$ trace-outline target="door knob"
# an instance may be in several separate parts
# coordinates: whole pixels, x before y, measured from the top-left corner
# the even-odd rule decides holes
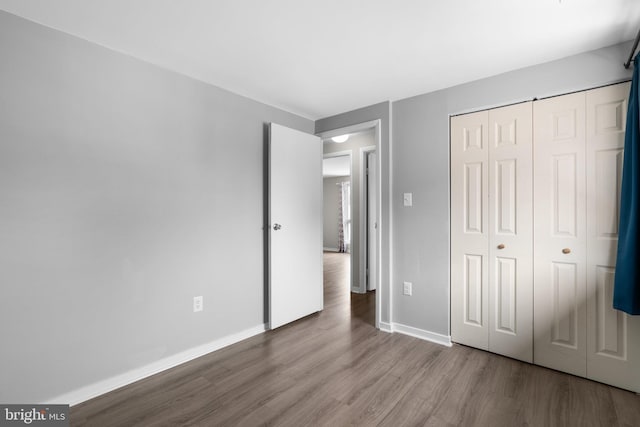
[[[280,230],[282,226],[280,224],[276,223],[275,223],[273,227],[273,228],[275,231]]]
[[[564,248],[563,250],[562,248],[562,253],[565,254],[569,254],[571,251],[571,249],[569,248]]]
[[[505,248],[505,245],[503,244],[499,244],[497,247],[497,249],[501,249],[500,250]]]

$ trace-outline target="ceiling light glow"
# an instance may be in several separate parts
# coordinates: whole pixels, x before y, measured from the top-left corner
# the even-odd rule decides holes
[[[342,143],[348,140],[349,136],[350,135],[347,134],[343,135],[337,136],[330,138],[336,143]]]

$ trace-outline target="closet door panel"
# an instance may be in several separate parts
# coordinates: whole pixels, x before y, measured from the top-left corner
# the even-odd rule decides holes
[[[489,350],[531,363],[533,357],[532,340],[532,302],[533,298],[532,263],[532,102],[489,110],[489,266]]]
[[[487,123],[488,113],[485,111],[451,118],[451,331],[452,341],[488,350],[488,293],[486,286],[488,278],[488,206],[486,201],[488,192],[488,136]]]
[[[585,137],[585,93],[577,93],[534,102],[534,156],[534,236],[534,363],[582,376],[586,375],[586,228]]]
[[[588,250],[587,269],[588,310],[587,317],[587,377],[623,388],[640,392],[640,319],[612,308],[612,300],[617,246],[624,134],[626,126],[627,102],[630,84],[626,83],[592,90],[586,93],[587,111],[586,155],[587,169],[587,187],[589,191],[587,202],[587,246]]]
[[[550,342],[555,345],[573,350],[578,350],[578,334],[579,328],[578,321],[580,309],[579,305],[580,297],[580,288],[578,280],[578,266],[576,263],[558,262],[552,262],[551,293],[551,303],[550,312],[551,330]]]

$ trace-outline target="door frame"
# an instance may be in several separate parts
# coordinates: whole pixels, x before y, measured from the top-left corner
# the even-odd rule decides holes
[[[376,213],[377,199],[377,180],[378,172],[376,168],[377,162],[378,150],[373,151],[369,151],[365,154],[367,166],[366,173],[366,194],[367,218],[366,232],[367,244],[367,265],[369,268],[367,276],[367,291],[372,290],[377,290],[379,279],[375,274],[377,269],[370,267],[377,264],[377,254],[375,250],[377,244],[376,240],[377,236],[375,230],[377,230],[379,222],[379,218],[375,217]]]
[[[381,295],[381,256],[380,243],[381,239],[382,197],[382,156],[380,155],[381,145],[381,120],[377,119],[344,127],[337,128],[315,134],[325,140],[331,137],[373,129],[374,135],[375,148],[378,153],[377,157],[376,166],[378,172],[376,183],[377,197],[376,216],[378,219],[378,227],[376,230],[376,248],[375,246],[376,259],[375,272],[378,279],[378,285],[376,291],[375,306],[375,327],[380,330],[381,310],[382,306]],[[364,267],[363,251],[366,250],[365,245],[366,240],[363,241],[362,229],[364,220],[362,205],[363,201],[362,188],[362,172],[361,170],[360,197],[360,212],[359,216],[360,226],[360,239],[358,243],[360,251],[360,258],[358,261],[361,265],[354,265],[355,261],[351,256],[351,269],[358,268],[361,274]],[[366,292],[366,277],[365,280],[360,279],[359,289],[364,284],[364,292]],[[362,151],[358,154],[362,157]],[[351,287],[353,291],[353,283]]]
[[[359,265],[360,283],[356,292],[363,293],[367,293],[367,285],[366,262],[369,248],[367,242],[368,229],[367,228],[368,221],[367,214],[368,197],[367,186],[368,177],[366,167],[361,167],[360,170],[359,201],[360,213],[359,217],[360,225],[359,247],[360,251],[360,260]],[[359,147],[359,160],[361,166],[367,165],[367,155],[371,152],[377,152],[377,146],[373,146]],[[377,208],[376,210],[376,218],[377,216]]]

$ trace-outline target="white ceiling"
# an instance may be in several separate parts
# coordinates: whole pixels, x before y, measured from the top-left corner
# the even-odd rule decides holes
[[[312,119],[317,119],[386,100],[392,101],[633,39],[640,24],[640,1],[635,0],[318,0],[7,0],[0,0],[1,9],[240,94]]]

